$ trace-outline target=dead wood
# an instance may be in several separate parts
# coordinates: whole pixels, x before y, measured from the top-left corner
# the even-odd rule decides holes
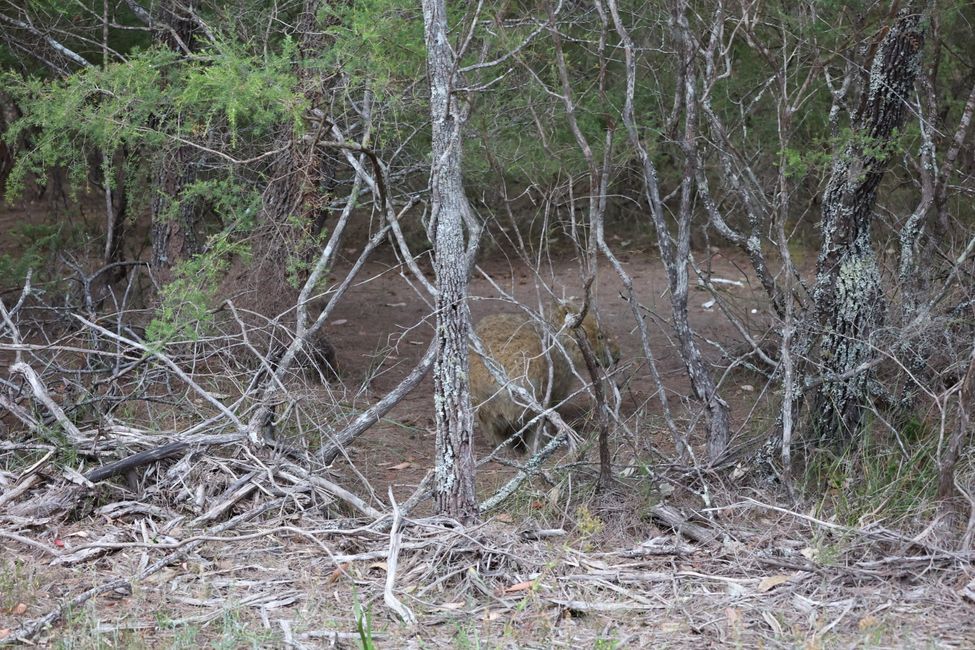
[[[133,454],[127,457],[92,470],[85,474],[85,478],[91,482],[96,483],[127,472],[132,469],[177,456],[182,454],[189,449],[189,443],[178,441],[165,444],[155,448]]]
[[[104,582],[60,604],[42,617],[26,622],[6,638],[0,640],[0,645],[9,645],[28,642],[40,632],[49,626],[57,622],[70,610],[82,605],[92,598],[120,588],[131,588],[132,584],[145,579],[169,565],[177,562],[205,543],[205,540],[198,540],[190,543],[165,556],[128,578],[119,578]],[[208,534],[213,535],[229,530],[283,504],[287,499],[281,498],[264,503],[249,511],[241,514],[208,530]]]
[[[718,533],[703,526],[691,522],[672,506],[658,505],[650,509],[652,517],[682,535],[693,541],[706,545],[716,540]]]

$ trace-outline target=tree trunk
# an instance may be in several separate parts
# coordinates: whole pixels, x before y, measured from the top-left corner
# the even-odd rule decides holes
[[[110,157],[111,161],[106,161],[104,151],[98,157],[97,165],[101,173],[92,179],[103,191],[106,212],[105,245],[103,251],[102,264],[107,267],[123,260],[125,229],[127,217],[128,199],[125,186],[125,174],[126,156],[124,148]],[[102,280],[106,285],[110,285],[125,277],[127,270],[126,265],[120,265],[102,274]],[[112,177],[107,173],[112,171]]]
[[[469,389],[468,339],[471,327],[467,301],[468,269],[465,245],[464,222],[470,216],[462,179],[462,132],[466,117],[466,109],[453,94],[455,56],[448,39],[445,0],[423,0],[432,125],[432,157],[431,180],[432,210],[437,286],[437,355],[435,363],[435,406],[437,430],[436,483],[435,490],[439,511],[466,524],[476,521],[478,511],[475,499],[475,468],[472,437],[473,421]]]
[[[693,216],[692,189],[696,167],[696,155],[693,150],[697,135],[696,112],[697,108],[693,42],[687,22],[688,2],[677,3],[675,20],[683,64],[678,80],[685,115],[684,130],[680,143],[685,155],[684,180],[681,187],[681,199],[677,217],[678,229],[676,235],[672,234],[658,182],[659,174],[641,137],[634,111],[636,92],[636,46],[621,19],[618,3],[612,0],[608,3],[616,30],[622,41],[625,57],[626,89],[623,119],[631,145],[636,152],[642,169],[644,195],[655,230],[660,257],[668,276],[674,329],[678,339],[680,352],[695,395],[705,406],[708,422],[707,448],[710,460],[717,461],[726,450],[730,436],[729,425],[730,417],[728,405],[720,396],[705,359],[694,339],[694,334],[688,319],[688,303],[691,220]]]
[[[334,171],[326,166],[326,159],[315,147],[330,121],[324,115],[316,128],[312,123],[314,138],[296,137],[293,123],[280,124],[274,147],[283,150],[270,169],[270,181],[264,193],[261,215],[263,223],[256,257],[261,260],[260,266],[252,269],[251,277],[263,281],[274,279],[274,290],[281,293],[276,304],[266,304],[268,309],[286,310],[294,292],[288,288],[303,283],[308,275],[303,265],[285,264],[285,260],[297,259],[310,266],[321,247],[313,240],[322,232],[327,211],[323,207],[323,186]],[[297,50],[298,54],[294,70],[310,108],[326,111],[330,108],[327,93],[329,83],[318,69],[307,65],[308,61],[321,56],[328,44],[324,27],[317,21],[321,0],[305,0],[296,23]],[[287,278],[288,269],[297,267],[297,278]]]
[[[193,182],[196,177],[193,164],[196,152],[190,146],[179,146],[170,154],[163,154],[159,160],[154,183],[154,196],[151,202],[151,219],[150,236],[152,247],[151,267],[160,283],[167,283],[171,278],[172,265],[200,251],[201,247],[195,207],[180,203],[180,195],[184,187]],[[155,40],[177,53],[188,54],[195,50],[197,26],[188,16],[188,12],[193,10],[195,2],[190,2],[183,8],[174,0],[162,0],[150,14],[137,3],[127,2],[138,18],[152,28]],[[171,207],[174,202],[179,204],[175,210]]]
[[[851,140],[843,152],[835,157],[831,174],[824,196],[822,222],[823,239],[817,267],[817,282],[814,295],[819,324],[823,331],[820,354],[823,376],[833,377],[822,384],[814,402],[817,436],[822,443],[847,444],[853,440],[860,426],[870,374],[854,370],[876,354],[870,338],[885,322],[886,311],[878,264],[871,237],[872,212],[879,184],[887,167],[896,130],[902,125],[917,73],[924,39],[920,14],[904,10],[883,40],[874,58],[864,101],[853,121]]]
[[[193,204],[179,201],[184,187],[193,182],[195,174],[192,168],[194,152],[188,146],[182,146],[160,160],[155,183],[155,194],[151,203],[151,227],[150,234],[152,246],[151,266],[159,281],[166,284],[171,278],[171,269],[174,264],[195,254],[202,250],[198,229],[196,209]]]

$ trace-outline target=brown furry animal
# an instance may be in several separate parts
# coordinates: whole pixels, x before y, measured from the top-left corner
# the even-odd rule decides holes
[[[307,375],[323,379],[327,382],[333,382],[339,379],[338,368],[335,349],[322,330],[319,330],[306,341],[301,351],[295,356],[291,366],[292,369],[306,371]],[[283,341],[279,341],[274,343],[268,357],[268,362],[272,370],[276,369],[288,346]],[[261,368],[262,373],[266,370]]]
[[[303,353],[299,355],[298,364],[314,371],[319,376],[329,382],[338,381],[338,367],[336,361],[336,355],[334,347],[323,332],[319,330],[306,342]]]
[[[571,332],[563,328],[566,316],[572,307],[558,304],[549,313],[550,326],[558,335],[558,341],[569,357],[545,333],[543,327],[523,314],[500,313],[487,316],[477,324],[476,331],[486,350],[503,368],[508,378],[527,390],[546,407],[558,404],[565,399],[575,379],[572,367],[585,378],[586,366],[582,353]],[[495,380],[480,356],[471,349],[470,364],[471,403],[475,406],[479,432],[499,444],[513,437],[512,447],[520,453],[537,449],[541,423],[523,431],[525,423],[533,417],[531,411],[520,405]],[[600,364],[608,368],[620,359],[620,351],[617,342],[600,328],[591,310],[583,321],[583,328]],[[549,386],[549,366],[552,370],[549,400],[544,400]]]

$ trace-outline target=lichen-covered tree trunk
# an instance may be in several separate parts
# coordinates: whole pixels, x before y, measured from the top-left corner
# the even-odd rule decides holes
[[[886,169],[896,130],[902,125],[919,67],[924,38],[921,15],[904,9],[881,43],[871,66],[868,86],[859,112],[854,117],[850,142],[834,160],[831,175],[824,196],[822,212],[822,240],[814,295],[819,324],[823,331],[820,352],[821,370],[827,380],[822,383],[816,397],[813,411],[818,439],[826,444],[843,444],[851,442],[860,427],[870,374],[860,367],[877,353],[870,339],[885,322],[885,305],[878,264],[871,236],[871,222],[878,187]]]
[[[477,520],[477,505],[475,499],[475,466],[473,452],[473,420],[469,389],[468,338],[470,331],[470,316],[467,302],[468,274],[464,225],[469,209],[462,181],[462,131],[466,116],[465,108],[452,93],[455,65],[454,53],[448,40],[445,0],[423,0],[432,126],[431,198],[437,284],[437,355],[435,363],[435,405],[437,432],[436,483],[435,490],[439,511],[466,524]]]

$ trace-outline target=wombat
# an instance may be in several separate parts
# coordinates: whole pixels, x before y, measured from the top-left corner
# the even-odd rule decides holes
[[[298,356],[306,358],[297,360],[299,364],[305,366],[305,361],[310,361],[310,367],[328,382],[332,382],[338,380],[338,367],[336,361],[336,354],[334,348],[321,329],[307,340],[303,352]]]
[[[298,370],[306,371],[329,382],[333,382],[339,380],[335,349],[321,329],[311,336],[306,341],[300,352],[295,356],[291,367]],[[280,341],[275,343],[268,357],[268,362],[271,369],[276,369],[286,350],[286,344]]]
[[[310,345],[309,355],[316,368],[327,381],[336,381],[339,377],[338,365],[335,361],[335,348],[322,331],[319,329],[306,345]]]
[[[571,331],[564,327],[565,316],[570,312],[578,314],[578,308],[557,304],[550,310],[549,322],[565,352],[544,334],[542,325],[523,314],[502,313],[490,315],[480,320],[475,329],[486,350],[505,371],[507,377],[533,394],[538,401],[547,407],[560,403],[567,396],[575,377],[572,367],[585,378],[586,366],[582,353]],[[497,445],[517,435],[511,446],[519,453],[537,449],[541,422],[518,434],[533,415],[531,411],[520,405],[497,383],[479,355],[471,349],[470,362],[470,387],[472,403],[475,407],[479,431],[490,438]],[[600,365],[608,368],[620,360],[619,344],[599,327],[593,314],[590,310],[581,324]],[[552,370],[549,400],[545,401],[549,380],[549,363],[543,343],[547,339]]]

